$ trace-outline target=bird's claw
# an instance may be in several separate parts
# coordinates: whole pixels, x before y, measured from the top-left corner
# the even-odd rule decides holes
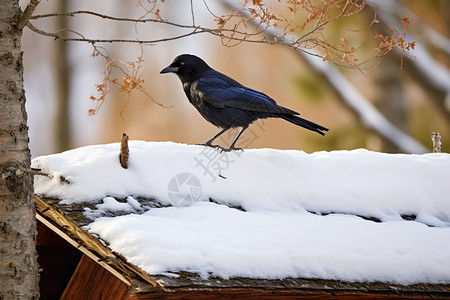
[[[244,149],[236,147],[232,146],[234,147],[225,148],[219,145],[214,145],[209,143],[205,143],[203,144],[196,144],[196,145],[209,147],[214,148],[220,150],[220,152],[230,152],[234,150],[237,151],[244,151]]]
[[[243,148],[235,147],[229,147],[229,148],[225,150],[225,151],[229,152],[234,150],[235,151],[240,151],[244,152],[244,149]]]
[[[244,150],[241,148],[236,147],[232,146],[231,146],[228,148],[219,147],[221,148],[221,152],[228,152],[235,151],[239,151],[239,150],[243,152]]]

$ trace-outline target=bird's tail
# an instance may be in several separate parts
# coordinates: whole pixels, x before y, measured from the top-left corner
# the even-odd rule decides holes
[[[291,115],[279,115],[279,117],[283,118],[283,119],[292,123],[323,135],[324,135],[324,131],[328,131],[329,129],[327,128],[310,121],[297,116]]]

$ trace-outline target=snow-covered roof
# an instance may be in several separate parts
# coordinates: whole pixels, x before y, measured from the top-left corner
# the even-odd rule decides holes
[[[113,250],[149,274],[175,278],[184,272],[199,274],[204,280],[211,276],[223,279],[241,277],[264,279],[311,278],[342,280],[353,282],[392,282],[400,284],[429,283],[450,283],[450,154],[405,155],[380,153],[363,150],[320,152],[309,154],[299,151],[264,149],[249,149],[244,152],[223,152],[210,148],[171,143],[131,141],[128,169],[123,169],[118,162],[120,144],[89,146],[57,154],[35,158],[31,166],[50,176],[35,176],[35,193],[60,199],[59,205],[77,205],[83,207],[87,230],[101,238]]]

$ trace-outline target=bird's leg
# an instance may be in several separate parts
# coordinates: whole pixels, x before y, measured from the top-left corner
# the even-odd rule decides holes
[[[227,151],[236,150],[240,150],[244,151],[242,150],[244,149],[235,147],[235,145],[237,141],[242,134],[248,127],[248,124],[247,126],[243,126],[241,131],[238,134],[232,143],[227,150]]]
[[[218,137],[222,134],[229,129],[231,128],[229,127],[225,127],[224,129],[219,132],[219,133],[214,136],[209,140],[203,144],[198,144],[200,145],[209,146],[207,147],[219,148],[223,150],[221,151],[225,150],[224,148],[218,145],[212,145],[212,142]]]

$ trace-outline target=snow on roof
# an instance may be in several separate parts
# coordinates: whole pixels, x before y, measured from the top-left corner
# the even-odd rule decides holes
[[[361,149],[349,151],[318,152],[310,154],[295,150],[249,149],[244,152],[223,152],[210,148],[165,142],[131,141],[129,167],[123,170],[118,161],[119,143],[84,147],[58,154],[34,158],[31,166],[49,174],[51,178],[40,176],[35,177],[35,193],[61,199],[61,203],[86,203],[85,216],[94,220],[88,227],[89,231],[100,236],[111,248],[148,273],[174,276],[184,271],[198,274],[205,278],[209,276],[278,279],[290,277],[299,278],[316,278],[355,281],[378,281],[404,284],[421,283],[450,283],[450,154],[431,154],[415,155],[378,153]],[[147,208],[141,199],[154,199],[161,204],[159,208]]]

